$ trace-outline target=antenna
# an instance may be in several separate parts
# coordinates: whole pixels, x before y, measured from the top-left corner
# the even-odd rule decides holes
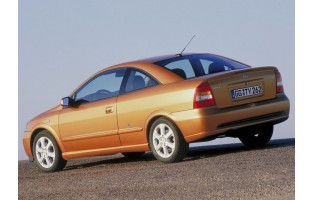
[[[185,50],[191,41],[192,41],[195,36],[194,34],[193,36],[184,48],[181,52],[181,53],[175,55],[179,56],[182,56],[182,54]]]

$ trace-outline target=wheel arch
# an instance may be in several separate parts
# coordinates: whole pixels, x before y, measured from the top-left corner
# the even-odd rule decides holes
[[[169,112],[163,112],[165,111],[161,112],[155,113],[151,115],[150,116],[147,121],[146,123],[145,132],[146,139],[150,149],[149,140],[149,135],[150,129],[154,121],[155,121],[160,118],[164,118],[168,120],[174,124],[178,130],[179,131],[181,132],[180,128],[179,128],[175,122],[175,121]]]
[[[33,143],[35,138],[37,134],[43,131],[47,131],[56,141],[61,150],[62,153],[66,152],[65,151],[65,149],[61,141],[61,139],[54,129],[44,124],[42,124],[33,129],[30,139],[30,148],[33,156]]]

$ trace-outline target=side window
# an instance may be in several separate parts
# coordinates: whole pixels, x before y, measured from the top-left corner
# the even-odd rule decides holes
[[[102,99],[118,96],[121,85],[126,69],[118,69],[116,70],[112,70],[99,75],[94,78],[86,84],[80,89],[78,91],[75,96],[75,101],[89,102],[96,101]]]
[[[185,79],[187,78],[191,78],[195,77],[195,73],[191,64],[188,59],[183,59],[185,60],[180,60],[173,62],[172,62],[164,66],[169,69],[178,75]]]
[[[130,73],[125,87],[125,91],[126,93],[129,92],[145,88],[153,86],[158,84],[155,80],[146,74],[140,71],[132,69]]]

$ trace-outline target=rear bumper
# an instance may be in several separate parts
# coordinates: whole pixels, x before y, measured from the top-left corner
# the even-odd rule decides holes
[[[286,95],[282,93],[277,95],[275,99],[266,100],[249,104],[220,109],[215,106],[200,109],[196,109],[172,113],[171,114],[174,120],[184,136],[187,142],[197,141],[209,136],[218,135],[231,130],[234,130],[249,126],[267,123],[278,124],[288,119],[290,104]]]

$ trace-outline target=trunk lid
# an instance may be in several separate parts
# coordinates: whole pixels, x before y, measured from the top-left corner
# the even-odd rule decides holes
[[[257,68],[252,68],[237,70],[209,75],[201,78],[207,79],[206,81],[210,84],[212,89],[216,104],[218,108],[223,108],[245,104],[247,104],[274,98],[276,97],[276,86],[275,67],[261,67]]]

